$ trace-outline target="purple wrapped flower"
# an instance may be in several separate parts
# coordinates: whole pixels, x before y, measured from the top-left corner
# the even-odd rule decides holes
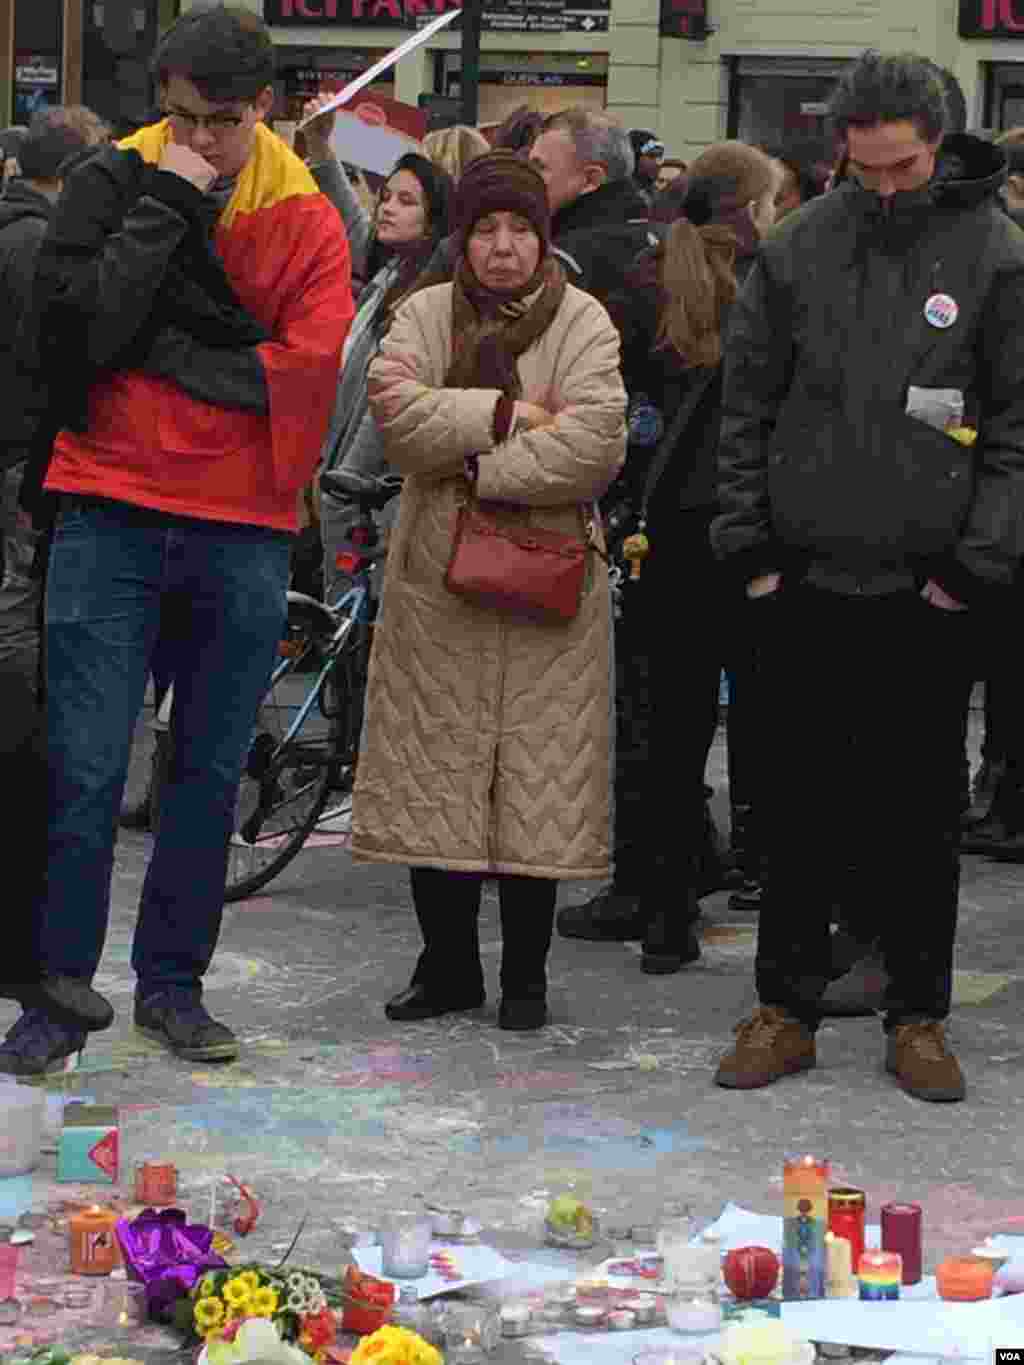
[[[214,1233],[211,1228],[201,1225],[186,1225],[186,1213],[178,1209],[157,1210],[147,1209],[133,1220],[117,1220],[116,1232],[129,1278],[145,1285],[149,1314],[155,1318],[168,1316],[177,1301],[189,1294],[200,1277],[209,1270],[225,1268],[228,1263],[211,1249]]]

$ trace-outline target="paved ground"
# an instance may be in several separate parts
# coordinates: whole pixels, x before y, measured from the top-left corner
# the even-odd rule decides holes
[[[486,896],[482,935],[492,995],[484,1010],[405,1027],[384,1020],[382,1002],[407,981],[418,947],[404,875],[395,869],[353,866],[342,846],[306,851],[264,894],[227,910],[221,946],[207,985],[209,1006],[240,1033],[244,1052],[235,1066],[202,1068],[178,1062],[131,1032],[129,947],[149,839],[125,837],[117,854],[112,931],[99,985],[119,1007],[116,1027],[91,1041],[73,1087],[123,1106],[124,1166],[147,1154],[173,1158],[200,1214],[213,1179],[226,1170],[252,1182],[266,1202],[266,1218],[250,1241],[253,1255],[268,1255],[309,1215],[299,1258],[326,1270],[337,1266],[351,1231],[423,1195],[474,1211],[508,1250],[536,1246],[543,1191],[567,1168],[589,1172],[597,1205],[644,1222],[668,1199],[687,1201],[710,1219],[728,1199],[764,1212],[780,1211],[782,1156],[795,1151],[826,1154],[841,1177],[869,1190],[870,1212],[895,1195],[924,1204],[927,1265],[994,1232],[1024,1227],[1020,1181],[1024,1104],[1024,970],[1019,965],[1024,870],[966,859],[953,1036],[969,1080],[968,1101],[956,1106],[925,1105],[904,1096],[884,1073],[878,1021],[847,1021],[822,1030],[817,1071],[759,1092],[731,1094],[712,1085],[712,1070],[736,1020],[752,1002],[753,923],[729,914],[723,895],[705,900],[704,957],[675,977],[649,978],[641,974],[637,947],[556,941],[551,963],[551,1026],[537,1035],[506,1034],[496,1029],[497,904]],[[564,886],[564,899],[584,899],[592,887]],[[36,1177],[37,1193],[54,1196],[45,1169]],[[722,787],[721,743],[714,754],[713,779]],[[907,906],[925,925],[928,907]],[[0,1027],[15,1016],[0,1006]]]

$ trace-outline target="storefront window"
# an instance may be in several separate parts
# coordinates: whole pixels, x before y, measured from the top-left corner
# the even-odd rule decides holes
[[[986,70],[984,123],[986,128],[998,133],[1014,128],[1024,126],[1024,62],[1018,63],[993,63],[988,65]]]
[[[381,58],[385,49],[298,48],[279,46],[277,50],[277,76],[275,87],[274,121],[289,124],[299,121],[304,102],[322,91],[337,92]],[[384,73],[383,78],[373,82],[371,88],[378,95],[394,98],[394,70]]]
[[[82,101],[109,122],[118,136],[128,133],[153,116],[156,103],[149,73],[149,63],[160,28],[171,23],[178,6],[157,0],[85,0],[83,13]]]
[[[36,3],[15,5],[14,48],[15,55],[13,121],[17,125],[27,125],[39,110],[59,104],[62,98],[61,70],[62,66],[62,5],[59,0],[36,0]]]
[[[802,149],[808,157],[828,161],[832,159],[833,147],[827,124],[827,103],[838,77],[847,63],[840,61],[737,58],[730,63],[729,136],[757,145],[776,146],[785,145],[796,150]]]
[[[483,126],[500,123],[511,113],[524,105],[544,114],[579,106],[600,110],[606,106],[607,54],[578,54],[506,53],[484,52],[480,58],[479,123]],[[438,53],[437,93],[458,99],[461,92],[461,55],[457,53]]]

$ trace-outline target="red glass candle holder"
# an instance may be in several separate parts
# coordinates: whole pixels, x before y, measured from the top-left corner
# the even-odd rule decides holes
[[[865,1231],[866,1197],[864,1191],[851,1187],[836,1187],[828,1191],[828,1229],[837,1237],[846,1238],[851,1244],[851,1271],[856,1275],[865,1246]]]
[[[903,1268],[902,1282],[905,1286],[918,1283],[922,1277],[922,1211],[920,1205],[912,1203],[890,1203],[883,1206],[880,1212],[881,1234],[881,1245],[884,1250],[897,1252],[901,1255]]]

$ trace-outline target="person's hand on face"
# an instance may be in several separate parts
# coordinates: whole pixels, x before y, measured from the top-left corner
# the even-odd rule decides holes
[[[171,141],[164,148],[159,161],[159,169],[172,173],[187,181],[202,193],[206,192],[216,179],[218,173],[215,167],[190,148]]]
[[[312,161],[321,161],[330,158],[330,138],[335,126],[336,110],[323,114],[317,114],[321,107],[334,97],[326,92],[305,102],[302,112],[302,120],[313,119],[301,129],[306,143],[307,158]]]

